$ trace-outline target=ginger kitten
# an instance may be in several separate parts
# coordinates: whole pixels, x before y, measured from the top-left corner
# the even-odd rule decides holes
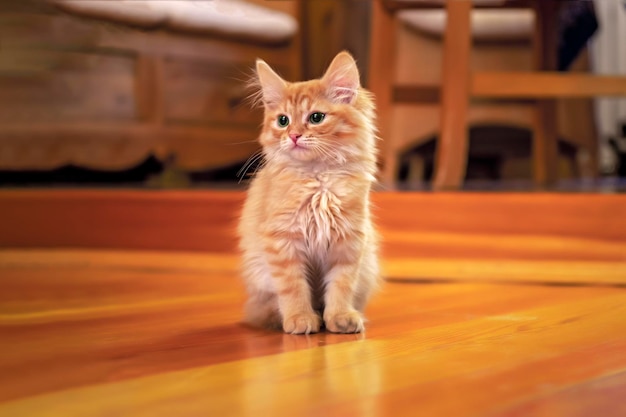
[[[348,52],[341,52],[335,57],[322,79],[292,83],[284,81],[263,60],[257,60],[256,69],[264,111],[264,121],[259,140],[262,146],[264,163],[251,182],[238,229],[243,261],[243,272],[249,295],[245,312],[245,321],[255,326],[281,328],[287,333],[304,334],[319,332],[322,322],[330,332],[347,333],[363,332],[364,327],[362,314],[370,294],[380,281],[377,253],[377,236],[371,220],[369,195],[376,171],[376,155],[373,99],[370,93],[361,88],[356,63]]]

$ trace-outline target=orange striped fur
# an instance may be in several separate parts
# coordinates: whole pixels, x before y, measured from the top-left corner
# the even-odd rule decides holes
[[[330,332],[351,333],[364,331],[363,310],[372,291],[379,282],[377,236],[371,219],[369,195],[376,171],[376,147],[374,103],[371,94],[361,87],[356,63],[348,53],[344,52],[337,55],[321,79],[292,83],[284,81],[261,59],[256,66],[261,98],[265,111],[264,122],[259,139],[263,150],[264,162],[251,182],[238,229],[242,254],[242,272],[247,285],[249,296],[246,308],[246,321],[252,325],[279,328],[288,333],[301,334],[318,332],[323,324]]]

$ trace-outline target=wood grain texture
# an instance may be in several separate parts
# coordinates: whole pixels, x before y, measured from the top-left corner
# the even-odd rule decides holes
[[[209,167],[214,168],[231,164],[235,161],[244,160],[259,148],[254,135],[249,126],[203,125],[184,124],[159,126],[146,123],[111,123],[103,122],[98,124],[80,123],[65,124],[53,123],[28,125],[24,123],[7,125],[1,127],[2,152],[0,152],[0,163],[3,169],[12,170],[28,169],[37,170],[58,168],[69,164],[103,170],[129,169],[143,161],[151,153],[164,161],[175,154],[176,165],[184,169],[199,170]]]
[[[554,286],[508,284],[387,282],[367,310],[369,321],[366,335],[335,335],[328,333],[300,336],[250,329],[238,324],[244,295],[232,255],[129,251],[0,250],[0,267],[3,286],[0,302],[0,416],[90,416],[113,415],[156,416],[231,415],[372,415],[445,415],[464,416],[587,415],[622,416],[624,411],[622,397],[626,379],[626,291],[624,287]],[[526,264],[532,274],[541,276],[546,270]],[[567,262],[562,262],[561,274],[567,274]]]
[[[535,110],[535,119],[533,125],[532,154],[533,164],[533,177],[536,184],[543,186],[554,183],[558,176],[557,167],[555,162],[558,158],[557,107],[556,99],[549,99],[538,100]],[[548,2],[542,2],[537,0],[532,2],[536,18],[533,40],[534,68],[539,73],[546,71],[553,71],[557,70],[558,32],[553,23],[558,17],[562,2],[558,1]]]
[[[549,282],[626,283],[626,221],[619,207],[626,207],[626,195],[577,194],[409,193],[381,192],[373,194],[374,211],[383,240],[382,257],[396,261],[386,269],[387,277],[404,279],[460,279],[540,281],[549,276]],[[0,248],[108,248],[193,251],[233,254],[236,247],[235,228],[244,196],[241,191],[139,191],[53,190],[9,191],[0,192]],[[532,275],[532,268],[544,268],[543,275]],[[560,270],[569,272],[559,275]]]
[[[626,96],[626,77],[612,76],[601,76],[578,73],[560,73],[547,71],[541,72],[512,72],[478,71],[472,74],[471,87],[472,95],[478,97],[501,98],[520,99],[524,98],[531,99],[566,97],[566,98],[605,96]]]
[[[441,133],[437,142],[435,171],[433,182],[433,187],[438,190],[447,189],[459,189],[465,177],[469,147],[468,114],[470,95],[470,57],[472,37],[471,32],[471,17],[472,3],[468,1],[452,1],[446,3],[446,10],[447,22],[444,37],[444,45],[442,69],[441,106]]]
[[[73,17],[39,1],[32,1],[27,8],[5,2],[5,10],[0,15],[0,35],[3,51],[0,61],[0,167],[9,170],[48,170],[68,165],[107,170],[129,169],[152,155],[175,168],[192,171],[219,168],[243,160],[260,148],[256,140],[261,113],[245,103],[245,86],[257,57],[262,57],[289,79],[300,80],[300,44],[298,38],[272,45],[238,41],[229,37],[184,33],[157,29],[145,30],[95,19]],[[299,2],[267,2],[255,0],[266,7],[285,11],[296,16]]]
[[[385,186],[392,188],[395,182],[398,168],[397,147],[395,141],[393,112],[392,81],[395,77],[397,56],[396,33],[398,29],[398,24],[394,16],[385,6],[383,0],[372,1],[372,13],[371,34],[368,75],[369,75],[368,88],[374,94],[376,101],[379,135],[381,139],[381,160],[383,167],[381,174],[381,179]]]

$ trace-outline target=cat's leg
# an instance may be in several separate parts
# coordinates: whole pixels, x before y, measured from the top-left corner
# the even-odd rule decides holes
[[[324,296],[324,303],[325,305],[323,314],[325,326],[329,331],[337,333],[358,333],[364,330],[363,318],[361,313],[355,308],[354,303],[357,287],[358,265],[356,262],[351,264],[335,264],[325,276],[326,289]]]
[[[243,265],[242,274],[246,283],[248,292],[248,299],[245,306],[244,313],[244,322],[253,326],[258,327],[278,329],[282,328],[282,319],[279,311],[278,302],[268,264],[264,258],[264,254],[254,251],[248,251],[243,253]]]
[[[355,307],[355,299],[359,288],[358,281],[360,270],[360,265],[363,254],[363,245],[361,240],[347,238],[335,245],[332,249],[328,260],[330,267],[324,278],[325,289],[324,296],[324,311],[323,315],[325,326],[329,331],[337,333],[357,333],[364,331],[363,316]]]
[[[307,262],[304,253],[297,248],[298,244],[290,240],[275,241],[266,249],[267,259],[271,271],[278,302],[279,310],[282,317],[282,325],[284,332],[294,334],[306,334],[319,332],[321,324],[321,318],[313,308],[311,289],[307,277]]]
[[[278,302],[276,294],[265,292],[256,292],[249,294],[245,307],[245,314],[244,322],[253,326],[278,330],[282,328],[282,318],[279,311]]]
[[[369,243],[364,249],[360,264],[358,275],[357,284],[353,305],[356,310],[363,313],[366,305],[374,291],[379,288],[381,279],[377,247]]]
[[[343,333],[358,333],[364,330],[363,310],[373,290],[379,285],[379,269],[377,251],[374,238],[364,240],[355,238],[346,240],[334,248],[330,260],[332,266],[324,278],[326,288],[324,296],[325,305],[324,314],[324,321],[327,329],[332,332]],[[365,236],[374,236],[373,231]]]

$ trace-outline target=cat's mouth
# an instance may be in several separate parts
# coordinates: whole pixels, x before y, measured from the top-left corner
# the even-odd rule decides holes
[[[299,141],[297,142],[291,142],[291,147],[289,148],[293,151],[302,151],[310,149],[310,146],[304,141]]]
[[[292,158],[301,161],[307,161],[314,157],[315,153],[311,151],[313,150],[310,144],[303,141],[299,141],[296,143],[291,143],[289,147],[288,152]]]
[[[309,159],[310,149],[307,145],[300,144],[293,144],[293,145],[290,150],[291,155],[297,159],[303,159],[301,158]]]

